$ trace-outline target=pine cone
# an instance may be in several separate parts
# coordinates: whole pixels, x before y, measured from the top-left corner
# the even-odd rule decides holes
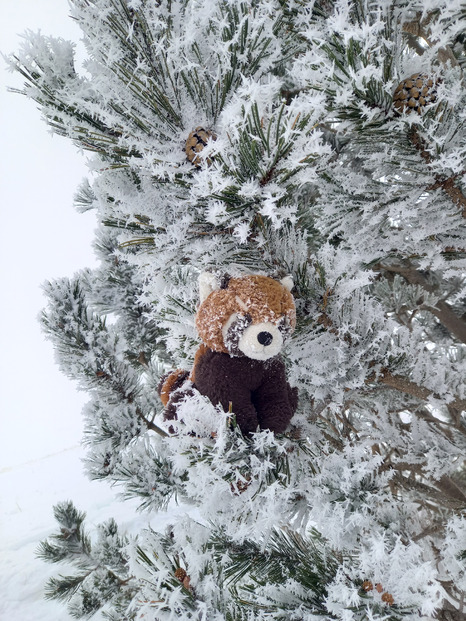
[[[231,483],[230,488],[234,495],[238,495],[246,491],[251,483],[251,478],[248,474],[245,478],[246,480],[244,481],[238,480],[234,483],[235,484]]]
[[[367,592],[371,591],[374,587],[372,582],[368,580],[365,580],[362,585],[363,589]]]
[[[198,154],[203,150],[210,138],[216,141],[216,135],[210,130],[206,130],[200,126],[190,133],[186,142],[185,150],[188,160],[197,167],[202,166],[202,158],[200,158]],[[207,163],[211,164],[210,158],[207,158]]]
[[[174,575],[180,582],[182,582],[186,579],[187,575],[186,570],[180,567],[178,568],[177,568]]]
[[[427,104],[435,102],[437,97],[436,85],[432,78],[425,74],[417,73],[402,81],[397,87],[393,96],[393,104],[396,111],[401,114],[404,111],[408,112],[415,111],[420,113],[422,108]]]
[[[392,595],[390,593],[386,592],[384,593],[383,593],[381,598],[383,602],[385,602],[387,605],[392,606],[394,603],[394,599]]]

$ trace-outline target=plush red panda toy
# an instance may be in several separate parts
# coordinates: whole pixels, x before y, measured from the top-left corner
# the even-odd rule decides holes
[[[297,407],[297,390],[290,387],[286,379],[284,364],[279,355],[286,339],[294,330],[296,322],[295,304],[291,292],[293,282],[289,276],[279,281],[260,275],[248,275],[235,278],[225,278],[220,282],[212,273],[203,273],[200,277],[200,302],[195,321],[202,344],[196,354],[192,372],[177,370],[163,377],[159,385],[159,393],[165,408],[165,420],[174,420],[177,416],[177,405],[193,388],[208,397],[214,405],[220,404],[227,412],[231,409],[243,434],[255,431],[259,428],[281,433],[285,431]]]

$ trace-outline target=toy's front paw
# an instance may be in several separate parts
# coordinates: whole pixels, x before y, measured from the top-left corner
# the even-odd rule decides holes
[[[185,399],[190,397],[194,395],[194,389],[190,387],[185,388],[176,390],[175,392],[170,395],[170,398],[165,408],[164,413],[164,421],[179,420],[182,422],[178,414],[178,409],[181,402],[184,402]],[[170,433],[174,433],[173,427],[169,428]]]
[[[256,432],[259,426],[259,422],[255,411],[251,406],[251,411],[241,411],[234,412],[237,425],[238,425],[242,432],[245,436],[251,433]]]

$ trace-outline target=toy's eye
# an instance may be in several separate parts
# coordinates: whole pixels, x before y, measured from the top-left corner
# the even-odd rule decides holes
[[[221,278],[220,281],[220,289],[227,289],[229,284],[230,279],[231,281],[231,276],[225,273]]]
[[[222,330],[225,344],[230,354],[237,355],[243,355],[239,349],[238,344],[244,332],[252,322],[252,318],[250,314],[246,313],[241,315],[234,313],[227,321]]]
[[[285,317],[285,316],[280,319],[278,323],[276,324],[278,329],[284,338],[288,337],[291,333],[291,325],[288,317]]]

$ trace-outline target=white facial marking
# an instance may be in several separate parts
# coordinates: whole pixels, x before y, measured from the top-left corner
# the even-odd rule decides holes
[[[283,346],[283,338],[281,333],[277,326],[269,322],[262,322],[262,323],[250,325],[243,333],[238,343],[239,350],[245,354],[249,358],[257,360],[266,360],[278,354]]]

